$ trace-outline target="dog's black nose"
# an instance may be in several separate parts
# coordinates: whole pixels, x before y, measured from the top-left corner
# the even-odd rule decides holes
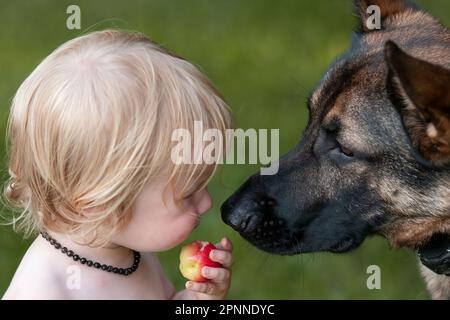
[[[273,199],[254,195],[254,197],[239,197],[239,194],[235,194],[222,204],[221,209],[221,213],[223,221],[237,231],[242,234],[242,233],[249,234],[255,231],[263,220],[266,213],[270,211],[275,206],[275,202]]]

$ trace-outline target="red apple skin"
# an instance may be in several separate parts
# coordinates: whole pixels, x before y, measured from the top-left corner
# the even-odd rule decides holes
[[[221,264],[210,259],[209,256],[210,252],[216,248],[212,243],[203,241],[194,241],[183,247],[180,253],[180,263],[179,268],[183,276],[189,280],[194,281],[203,282],[210,280],[202,276],[201,271],[204,266],[219,268],[223,266]]]

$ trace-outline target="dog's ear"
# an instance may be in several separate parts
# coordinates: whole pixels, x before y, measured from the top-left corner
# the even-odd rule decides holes
[[[412,143],[422,156],[437,165],[450,164],[450,71],[442,67],[416,58],[404,52],[393,41],[388,41],[385,46],[385,56],[389,69],[387,87],[391,100],[400,111],[405,129],[408,133]]]
[[[368,22],[370,18],[375,12],[371,10],[371,6],[376,6],[379,8],[381,23],[381,28],[383,28],[383,21],[387,18],[410,9],[419,9],[412,1],[406,0],[353,0],[357,16],[358,16],[360,25],[359,30],[360,33],[364,33],[379,30],[377,29],[373,29],[369,27]]]

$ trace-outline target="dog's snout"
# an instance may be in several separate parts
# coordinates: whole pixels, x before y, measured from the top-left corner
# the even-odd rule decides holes
[[[222,215],[224,222],[231,226],[232,228],[241,233],[247,233],[256,228],[257,220],[254,212],[252,211],[246,210],[246,208],[239,207],[229,211],[225,210],[222,210]]]
[[[252,197],[248,197],[245,199],[236,199],[232,196],[222,205],[221,212],[223,221],[232,227],[232,228],[241,233],[249,234],[257,230],[259,224],[264,220],[264,216],[271,211],[276,204],[275,200],[264,196],[253,195]]]

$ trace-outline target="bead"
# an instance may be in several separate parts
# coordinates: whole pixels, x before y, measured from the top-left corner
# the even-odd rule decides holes
[[[70,250],[66,247],[64,247],[57,241],[51,237],[48,233],[44,232],[40,232],[43,238],[45,239],[52,245],[63,253],[70,257],[75,261],[79,261],[81,264],[85,264],[90,267],[94,266],[94,268],[103,270],[104,271],[111,272],[122,275],[127,276],[131,274],[137,270],[140,263],[141,258],[141,254],[137,251],[133,251],[133,263],[131,267],[127,268],[119,268],[104,264],[103,265],[98,262],[96,262],[89,260],[74,253],[74,251]]]

